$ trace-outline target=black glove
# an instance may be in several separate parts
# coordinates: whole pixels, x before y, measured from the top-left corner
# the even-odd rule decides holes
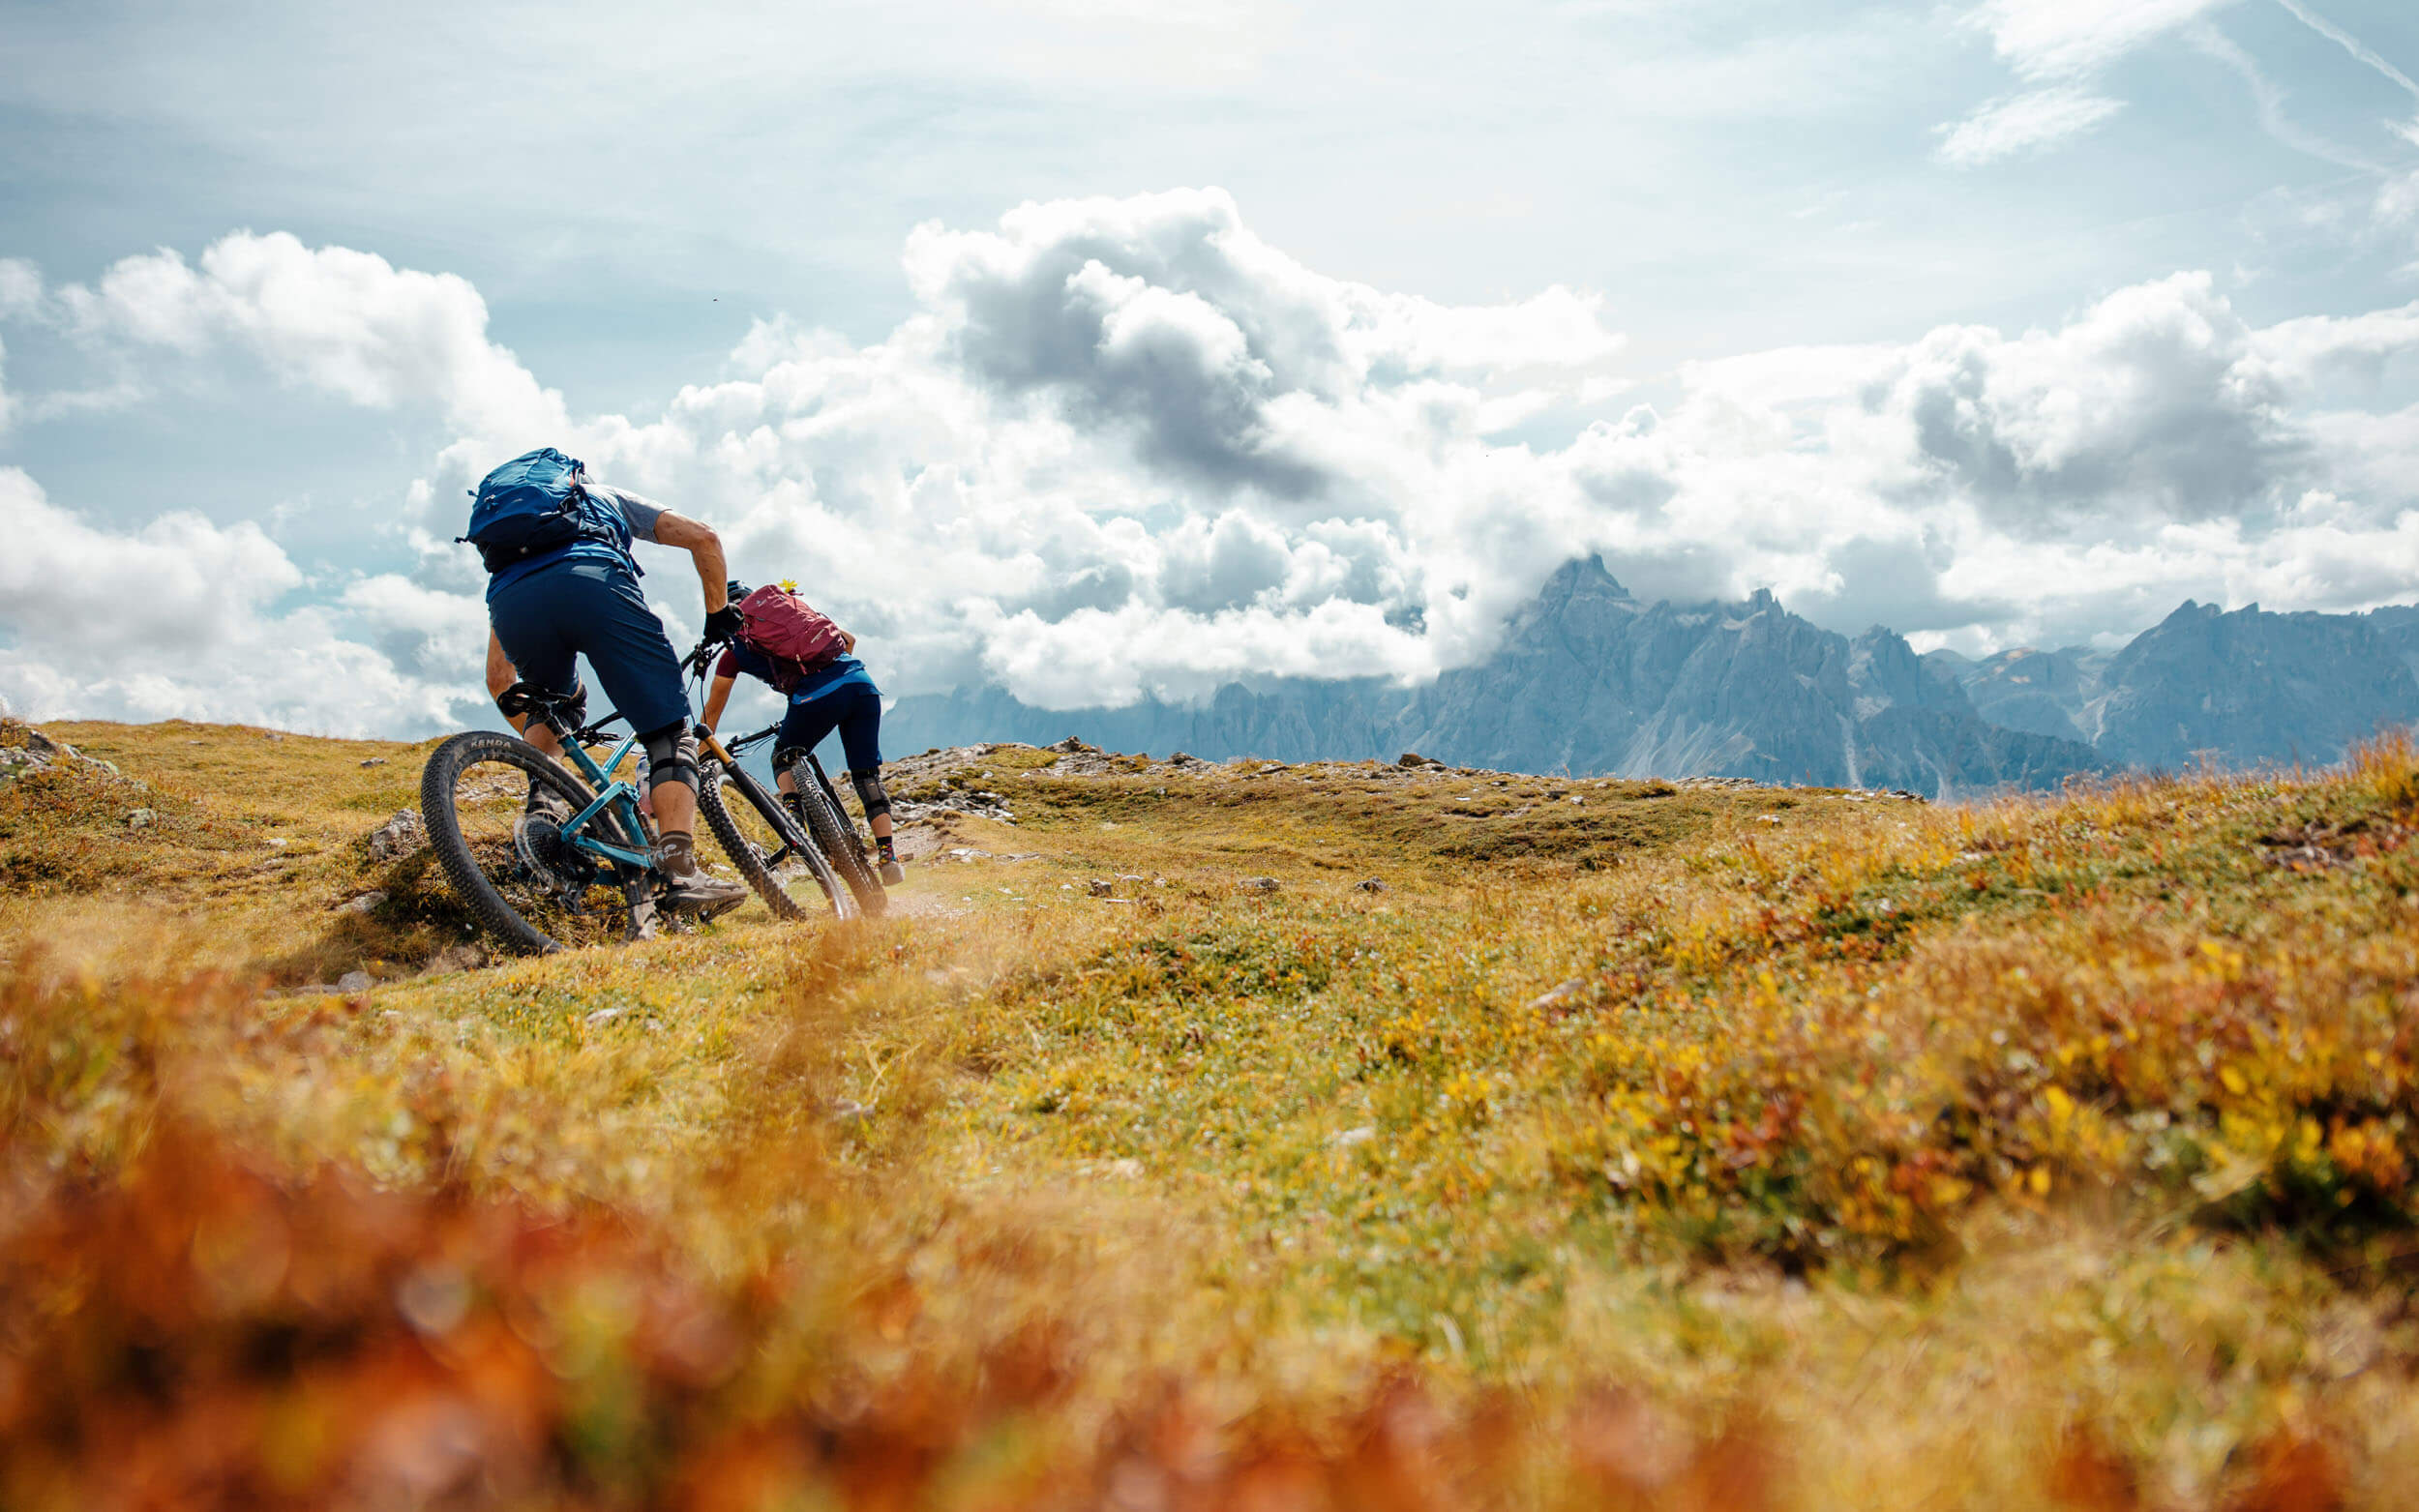
[[[706,615],[703,628],[703,638],[711,642],[726,643],[735,640],[743,627],[743,618],[737,607],[727,605],[722,608],[714,610]]]

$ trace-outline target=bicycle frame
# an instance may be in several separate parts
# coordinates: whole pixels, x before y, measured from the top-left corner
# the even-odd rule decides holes
[[[654,866],[654,856],[607,842],[584,831],[598,815],[612,807],[630,835],[642,836],[648,833],[637,802],[636,786],[612,775],[640,742],[635,731],[624,738],[602,765],[588,755],[581,738],[618,719],[618,714],[611,714],[584,729],[558,733],[563,755],[598,795],[561,826],[562,838],[576,848],[645,872]]]
[[[588,725],[567,731],[546,720],[561,744],[563,756],[598,795],[560,827],[562,838],[577,849],[645,871],[654,867],[653,855],[608,843],[584,831],[599,814],[613,808],[629,834],[642,836],[648,832],[638,805],[637,786],[613,775],[640,742],[636,730],[625,736],[604,762],[598,763],[584,749],[589,740],[602,740],[604,730],[622,717],[613,710]],[[700,753],[732,767],[737,764],[736,755],[708,731],[700,738]],[[695,668],[702,695],[704,643],[701,643],[684,664]],[[735,743],[740,750],[773,734],[777,726],[770,726]]]

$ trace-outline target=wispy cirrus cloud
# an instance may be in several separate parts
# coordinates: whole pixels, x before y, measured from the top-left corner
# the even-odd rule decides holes
[[[2029,152],[2046,149],[2088,132],[2124,108],[2124,103],[2074,85],[2063,85],[2004,98],[1989,103],[1962,120],[1935,128],[1940,139],[1935,155],[1941,162],[1959,168],[1980,166]]]
[[[2019,76],[2031,80],[2080,78],[2101,71],[2125,54],[2161,36],[2178,29],[2234,2],[2230,0],[1986,0],[1971,16],[1972,23],[1989,31],[1995,51]]]
[[[2099,74],[2125,55],[2154,40],[2186,27],[2233,0],[1987,0],[1968,15],[1967,23],[1990,34],[1994,51],[2019,78],[2042,87],[1989,101],[1959,120],[1936,126],[1936,160],[1955,168],[1975,168],[2023,154],[2046,150],[2084,135],[2118,113],[2125,104],[2092,87]]]

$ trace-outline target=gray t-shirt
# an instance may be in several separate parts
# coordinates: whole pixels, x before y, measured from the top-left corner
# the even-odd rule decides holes
[[[628,490],[590,482],[583,485],[591,496],[615,505],[621,512],[635,539],[655,542],[657,520],[668,508]]]

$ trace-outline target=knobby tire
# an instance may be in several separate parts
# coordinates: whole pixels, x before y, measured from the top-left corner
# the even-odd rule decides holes
[[[739,800],[753,809],[796,854],[829,900],[833,912],[842,917],[853,916],[857,908],[819,846],[799,831],[796,821],[752,776],[741,770],[726,768],[700,786],[699,808],[719,844],[744,877],[776,917],[791,921],[808,917],[811,912],[791,897],[743,834],[727,806],[726,790],[735,789]]]
[[[516,736],[493,731],[469,731],[448,738],[432,754],[424,767],[421,787],[422,814],[430,844],[454,890],[491,935],[522,954],[551,954],[563,948],[560,943],[531,924],[509,903],[479,865],[462,829],[455,806],[456,787],[465,769],[481,764],[501,764],[519,769],[562,796],[576,812],[593,800],[594,794],[555,761]],[[599,834],[612,843],[620,833],[609,815],[599,815]]]
[[[869,916],[881,915],[886,910],[887,893],[867,863],[853,826],[818,780],[812,766],[802,759],[791,768],[792,783],[802,798],[808,825],[821,852],[853,896],[860,911]]]

